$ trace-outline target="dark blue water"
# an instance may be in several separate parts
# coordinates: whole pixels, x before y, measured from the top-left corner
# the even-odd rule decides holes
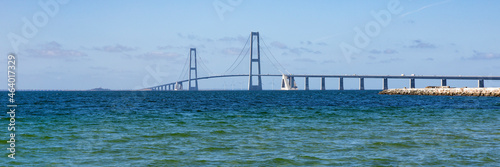
[[[404,166],[434,165],[439,166],[500,166],[500,97],[402,96],[378,95],[378,91],[262,91],[258,92],[236,91],[202,91],[198,92],[17,92],[16,97],[19,105],[16,122],[16,160],[8,160],[6,149],[0,161],[12,165],[59,166],[183,166],[213,165],[218,166],[260,166],[264,165],[307,166],[315,165],[324,166],[340,165],[345,166],[399,165]],[[2,137],[3,147],[8,148],[7,119],[3,119]],[[7,98],[2,98],[2,103],[6,104]]]

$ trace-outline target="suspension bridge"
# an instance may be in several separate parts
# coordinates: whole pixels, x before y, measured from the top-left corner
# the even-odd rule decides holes
[[[430,79],[441,80],[441,86],[447,86],[447,80],[477,80],[478,87],[483,89],[485,80],[500,80],[500,76],[453,76],[421,75],[340,75],[306,74],[290,74],[271,53],[271,58],[264,54],[268,60],[272,62],[273,59],[277,62],[272,65],[282,74],[262,74],[261,69],[261,58],[260,39],[259,32],[251,32],[250,36],[245,44],[240,54],[226,72],[232,72],[243,60],[249,52],[249,74],[235,74],[213,75],[198,77],[198,60],[196,52],[196,48],[190,48],[189,55],[189,63],[187,70],[188,74],[188,78],[147,88],[153,91],[179,91],[183,90],[192,91],[199,91],[199,80],[203,80],[219,78],[248,77],[248,91],[257,91],[262,90],[262,77],[282,77],[281,82],[281,90],[298,90],[298,86],[294,78],[304,78],[304,90],[309,90],[309,78],[320,78],[320,90],[326,90],[326,78],[338,78],[338,90],[344,90],[344,78],[355,78],[359,79],[359,90],[365,90],[364,79],[369,78],[382,79],[382,89],[384,90],[388,89],[388,79],[409,79],[409,88],[415,88],[415,79]],[[245,55],[241,58],[242,54],[246,47],[250,40],[250,45]],[[205,69],[205,71],[210,71],[201,60],[200,67]],[[269,48],[265,42],[264,43],[269,52],[270,52]],[[186,83],[188,87],[186,88],[182,87]],[[180,75],[183,76],[184,72]]]

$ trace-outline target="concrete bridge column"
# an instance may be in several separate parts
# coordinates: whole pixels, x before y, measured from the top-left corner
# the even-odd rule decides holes
[[[365,90],[364,85],[364,78],[359,78],[359,90]]]
[[[309,90],[309,77],[305,77],[305,85],[304,90]]]
[[[410,88],[415,88],[415,80],[416,79],[412,78],[410,80]]]
[[[259,32],[251,32],[250,48],[250,52],[249,77],[249,84],[248,90],[258,90],[258,91],[262,90],[262,82],[260,74],[261,74],[260,53],[260,41]],[[254,79],[257,79],[257,85],[254,85],[253,81],[254,75],[255,77],[254,72],[257,72],[257,77]],[[253,70],[254,66],[254,63],[256,63],[257,70]]]
[[[321,77],[321,86],[320,90],[325,90],[325,77]]]
[[[388,88],[388,79],[387,78],[383,78],[383,90],[387,90]]]
[[[188,83],[188,90],[191,91],[198,91],[198,85],[197,68],[196,48],[190,48],[189,61],[190,62],[189,65]],[[192,74],[194,70],[194,77]],[[194,64],[193,62],[194,60]]]
[[[484,88],[484,81],[485,80],[481,79],[479,80],[478,81],[478,87],[480,88]]]
[[[344,90],[343,77],[340,77],[339,80],[339,90]]]
[[[441,86],[447,86],[447,80],[446,79],[442,79],[441,82]]]

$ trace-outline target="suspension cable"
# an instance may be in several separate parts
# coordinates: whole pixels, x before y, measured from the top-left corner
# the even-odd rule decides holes
[[[187,65],[189,60],[189,56],[186,60],[185,64],[184,62],[184,67],[183,67],[180,75],[179,76],[178,80],[182,80],[181,79],[184,74],[186,68],[185,68]]]
[[[279,63],[279,62],[276,58],[272,53],[269,48],[264,39],[261,37],[262,40],[266,48],[271,55],[278,64],[279,65],[289,74],[291,74],[285,67],[280,64],[282,63]],[[272,60],[271,63],[273,63]]]
[[[206,72],[210,75],[209,76],[214,74],[208,67],[204,62],[201,56],[199,54],[197,55],[199,58],[201,63],[200,64],[201,66],[199,67],[205,68]]]
[[[243,57],[238,64],[239,65],[237,65],[228,73],[232,73],[236,68],[237,67],[242,63],[240,62],[244,62],[242,61],[246,58],[246,54],[247,56],[250,50],[250,46],[245,54],[245,56],[243,56]]]
[[[282,74],[284,73],[279,69],[278,68],[274,63],[273,64],[270,58],[267,56],[266,52],[261,52],[265,54],[264,55],[269,61],[270,63],[271,61],[271,63],[276,70],[277,70]]]
[[[231,69],[233,66],[238,60],[246,47],[249,41],[250,41],[251,35],[250,35],[247,40],[244,46],[240,52],[237,58],[232,64],[224,73],[227,74],[230,69],[231,71]],[[234,67],[235,69],[238,65]],[[241,61],[240,62],[241,64]],[[234,69],[233,70],[234,72]]]

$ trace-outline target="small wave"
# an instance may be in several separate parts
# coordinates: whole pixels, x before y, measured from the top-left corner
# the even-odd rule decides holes
[[[375,142],[369,145],[371,146],[384,147],[388,147],[405,148],[414,148],[419,147],[414,144],[416,143],[411,143],[405,142],[407,143],[397,142],[396,143],[390,142]]]
[[[201,149],[201,151],[225,151],[233,149],[233,147],[209,147]]]
[[[297,165],[299,164],[295,161],[290,159],[280,158],[275,158],[270,160],[267,162],[281,165]]]
[[[323,159],[313,156],[312,156],[301,155],[297,157],[310,160],[323,160]]]
[[[212,134],[227,134],[227,132],[222,130],[218,130],[210,132]]]
[[[167,133],[163,134],[149,135],[144,135],[141,137],[148,138],[157,138],[174,137],[193,137],[197,136],[189,132],[182,133],[176,132],[178,133]]]

